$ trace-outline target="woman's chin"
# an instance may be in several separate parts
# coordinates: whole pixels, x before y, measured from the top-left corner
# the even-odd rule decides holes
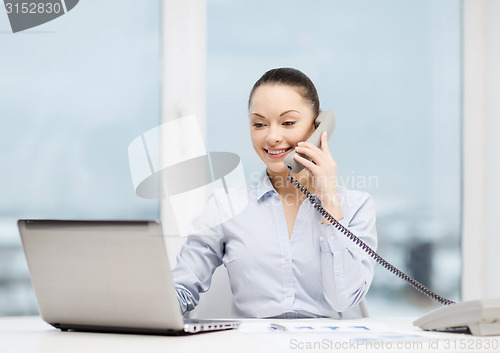
[[[280,162],[282,163],[276,163],[268,164],[267,167],[267,171],[269,172],[278,174],[279,173],[287,173],[288,171],[287,167],[286,167],[282,161]]]

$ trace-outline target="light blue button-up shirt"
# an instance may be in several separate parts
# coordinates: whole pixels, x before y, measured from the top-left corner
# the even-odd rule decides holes
[[[290,238],[281,200],[265,171],[258,180],[239,191],[247,194],[248,204],[242,212],[231,218],[224,213],[230,212],[219,201],[227,196],[222,192],[212,194],[204,211],[196,221],[197,226],[192,229],[201,229],[203,224],[215,224],[214,219],[230,219],[204,231],[195,232],[189,235],[177,258],[178,264],[173,270],[174,280],[182,312],[192,310],[197,305],[200,293],[209,289],[213,272],[219,265],[224,264],[228,272],[232,294],[232,316],[258,318],[279,316],[288,313],[295,313],[302,317],[341,317],[340,313],[356,305],[367,293],[373,277],[373,261],[366,253],[331,225],[322,223],[322,217],[307,199],[301,203]],[[371,197],[365,192],[348,190],[339,186],[339,197],[344,218],[341,223],[372,248],[376,249],[377,239],[375,223],[375,210]]]

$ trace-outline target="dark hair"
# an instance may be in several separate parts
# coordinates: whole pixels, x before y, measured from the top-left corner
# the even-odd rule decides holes
[[[258,80],[255,83],[250,93],[248,104],[250,104],[252,97],[256,89],[262,85],[267,84],[279,84],[289,86],[296,87],[304,99],[312,105],[313,111],[317,115],[320,111],[320,105],[318,95],[315,87],[312,81],[302,72],[296,69],[290,68],[276,68],[268,71]]]

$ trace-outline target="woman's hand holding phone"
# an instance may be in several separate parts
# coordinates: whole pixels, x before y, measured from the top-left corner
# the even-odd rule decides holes
[[[321,201],[324,208],[337,220],[341,220],[343,217],[338,195],[337,178],[337,165],[328,147],[327,133],[323,132],[321,136],[321,149],[310,142],[301,142],[295,149],[298,153],[294,155],[294,159],[299,163],[303,164],[312,177],[314,189],[317,196]],[[312,162],[298,154],[303,154],[312,159]],[[330,223],[324,219],[322,223]]]

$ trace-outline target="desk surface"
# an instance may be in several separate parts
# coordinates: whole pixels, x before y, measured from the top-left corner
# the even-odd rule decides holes
[[[62,332],[45,323],[38,317],[0,317],[0,353],[47,352],[53,353],[62,352],[117,352],[121,353],[132,352],[215,352],[219,353],[234,352],[326,352],[342,351],[365,352],[487,352],[500,352],[500,336],[492,337],[475,337],[463,334],[424,332],[412,325],[413,319],[407,318],[371,318],[339,321],[323,319],[301,320],[242,320],[242,329],[177,337],[122,334],[110,334],[75,332]],[[329,332],[300,333],[296,332],[269,332],[262,329],[272,322],[287,325],[291,323],[318,325],[352,325],[352,327],[365,326],[373,330],[371,338],[363,339],[356,333],[346,333],[342,335]]]

